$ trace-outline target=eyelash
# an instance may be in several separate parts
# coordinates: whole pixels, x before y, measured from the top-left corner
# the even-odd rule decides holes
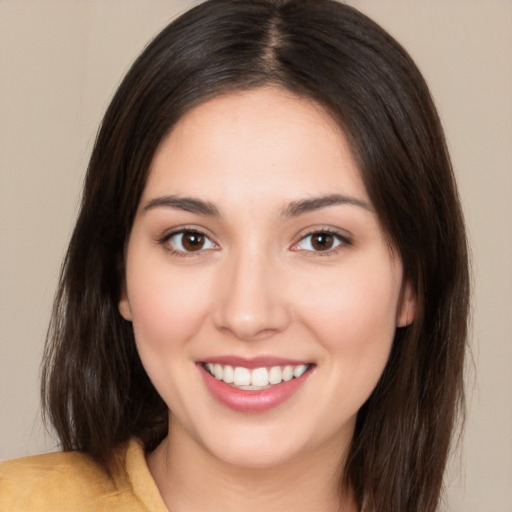
[[[352,245],[351,239],[346,236],[341,234],[340,232],[330,228],[321,228],[308,232],[302,236],[298,242],[293,245],[293,247],[297,247],[298,245],[309,237],[313,237],[315,235],[328,235],[333,237],[339,243],[335,247],[322,251],[305,250],[297,248],[296,251],[305,253],[309,256],[331,256],[336,254],[348,246]]]
[[[343,235],[337,231],[329,228],[316,229],[305,234],[300,238],[298,242],[294,243],[291,250],[308,254],[308,256],[328,256],[336,254],[345,247],[352,245],[352,241],[345,235]],[[173,255],[181,257],[192,257],[203,253],[204,251],[211,250],[211,248],[201,249],[194,251],[178,250],[168,243],[172,238],[178,235],[193,234],[201,236],[208,240],[214,245],[218,247],[211,239],[208,235],[201,231],[193,228],[183,228],[166,234],[157,240],[158,244],[164,246],[165,250]],[[334,248],[321,251],[308,250],[299,248],[293,249],[309,237],[315,236],[313,235],[328,235],[334,237],[338,243]]]
[[[178,235],[191,234],[201,236],[210,241],[212,244],[217,245],[212,241],[210,237],[203,232],[199,230],[192,228],[183,228],[166,234],[157,241],[160,245],[164,246],[165,250],[171,254],[175,256],[184,257],[192,257],[196,255],[201,254],[205,251],[211,248],[204,249],[200,249],[196,251],[177,250],[173,246],[168,243],[174,237]]]

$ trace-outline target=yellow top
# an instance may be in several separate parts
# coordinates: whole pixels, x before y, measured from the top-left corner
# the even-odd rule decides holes
[[[118,469],[112,477],[108,476],[102,467],[85,454],[78,452],[63,452],[40,455],[0,462],[0,512],[7,512],[154,512],[168,512],[147,466],[142,445],[138,440],[133,439],[117,451]]]

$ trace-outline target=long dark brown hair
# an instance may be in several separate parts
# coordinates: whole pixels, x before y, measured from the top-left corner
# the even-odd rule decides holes
[[[469,284],[467,248],[462,214],[443,132],[425,81],[406,51],[380,27],[353,8],[331,0],[207,0],[175,20],[152,41],[130,69],[107,110],[97,138],[86,177],[81,208],[63,267],[46,345],[42,388],[43,404],[65,450],[83,450],[107,466],[114,449],[132,436],[140,437],[149,451],[167,434],[168,411],[142,367],[135,347],[132,326],[119,315],[118,304],[124,272],[123,252],[154,153],[164,137],[190,108],[220,94],[271,84],[314,99],[332,114],[347,136],[371,200],[392,246],[402,259],[405,276],[413,285],[419,301],[414,324],[397,330],[389,361],[375,390],[359,412],[355,432],[344,470],[344,483],[353,488],[360,510],[367,512],[434,512],[439,505],[443,474],[455,425],[463,410],[463,367],[467,330]]]

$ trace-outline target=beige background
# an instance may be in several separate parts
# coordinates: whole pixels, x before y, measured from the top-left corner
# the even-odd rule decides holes
[[[38,413],[38,367],[58,271],[76,211],[82,178],[101,116],[123,73],[151,36],[194,2],[182,0],[66,0],[0,0],[0,435],[0,459],[54,449],[54,441],[45,437]],[[512,206],[512,1],[506,0],[354,0],[349,2],[376,19],[410,50],[428,80],[444,121],[464,204],[474,255],[474,320],[472,345],[476,371],[463,452],[453,460],[447,480],[448,498],[445,510],[456,512],[512,512]]]

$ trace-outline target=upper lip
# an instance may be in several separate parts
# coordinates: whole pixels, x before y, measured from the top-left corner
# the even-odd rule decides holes
[[[269,355],[265,355],[253,357],[243,357],[232,355],[225,355],[223,356],[216,356],[208,357],[199,361],[201,363],[208,363],[225,365],[229,365],[235,367],[244,367],[250,369],[265,367],[284,366],[296,366],[300,365],[311,364],[311,361],[278,357]]]

